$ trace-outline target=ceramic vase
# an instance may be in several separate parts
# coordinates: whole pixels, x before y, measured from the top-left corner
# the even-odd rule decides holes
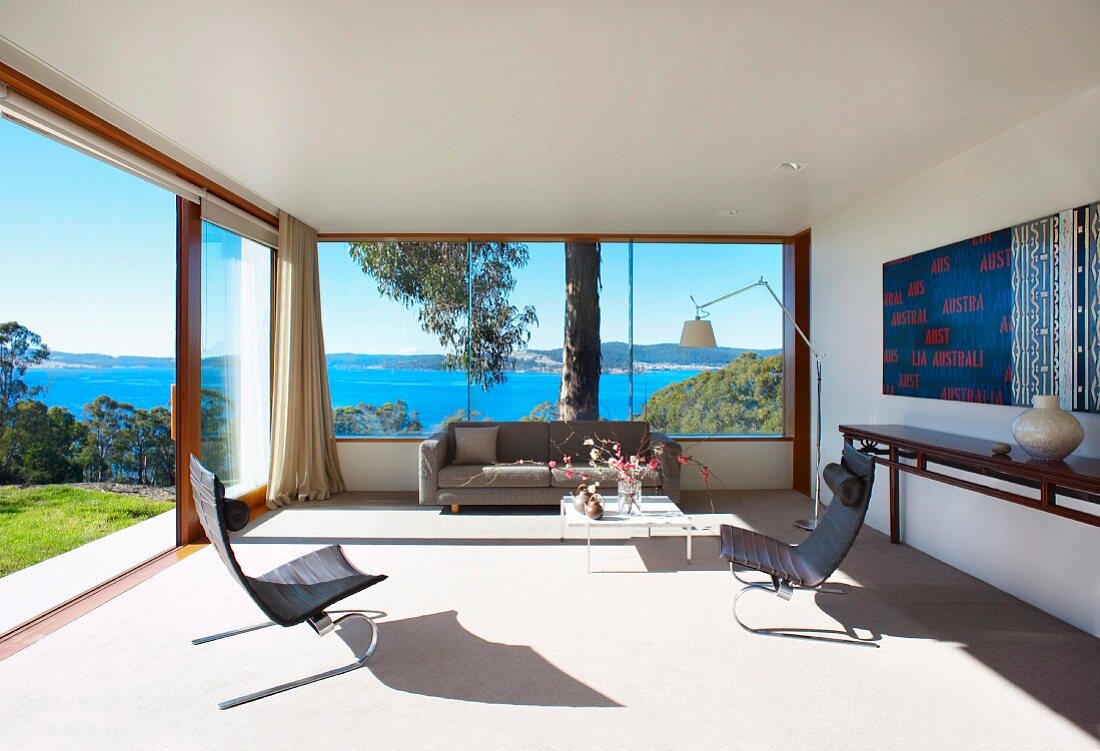
[[[583,514],[586,510],[585,507],[591,496],[586,487],[582,486],[574,495],[574,507],[578,512]]]
[[[1083,442],[1084,432],[1079,421],[1071,414],[1062,410],[1059,405],[1058,396],[1043,395],[1034,397],[1033,407],[1018,416],[1012,426],[1012,433],[1017,442],[1028,454],[1037,459],[1055,461],[1061,460],[1073,452]]]
[[[594,494],[589,497],[585,505],[585,512],[588,517],[592,519],[599,519],[602,517],[604,509],[602,501],[602,497],[598,494]]]

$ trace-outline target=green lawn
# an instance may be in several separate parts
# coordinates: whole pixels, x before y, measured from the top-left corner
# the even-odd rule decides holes
[[[26,487],[0,486],[0,577],[70,550],[173,508],[173,503],[114,493],[94,491],[57,485]]]

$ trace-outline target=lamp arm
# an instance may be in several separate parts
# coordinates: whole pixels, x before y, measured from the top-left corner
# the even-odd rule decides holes
[[[758,280],[713,300],[701,305],[691,298],[696,307],[696,319],[701,318],[705,309],[719,302],[723,301],[759,286],[765,287],[784,315],[807,346],[815,358],[816,386],[813,393],[816,398],[814,437],[814,482],[813,489],[814,515],[811,527],[809,521],[805,527],[801,521],[797,524],[805,529],[815,529],[817,525],[821,488],[821,471],[822,401],[822,363],[823,355],[816,349],[808,336],[797,323],[793,316],[762,275]]]
[[[823,355],[816,349],[807,335],[797,323],[792,315],[784,305],[769,284],[763,280],[763,285],[771,295],[781,309],[786,318],[788,319],[796,331],[819,362],[823,359]]]
[[[815,347],[807,335],[797,323],[792,315],[782,302],[768,282],[762,277],[757,280],[736,290],[703,304],[696,304],[696,317],[699,318],[702,311],[711,306],[759,286],[765,287],[804,342],[818,361],[823,360],[823,355]]]
[[[717,303],[738,295],[758,286],[768,284],[762,276],[760,279],[708,302],[703,304],[696,304],[697,311],[697,315],[703,310]]]

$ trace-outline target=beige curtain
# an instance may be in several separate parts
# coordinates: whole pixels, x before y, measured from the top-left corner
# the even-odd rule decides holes
[[[336,448],[321,319],[316,230],[280,211],[279,244],[276,267],[275,318],[272,407],[271,453],[267,506],[274,508],[301,502],[326,499],[345,488]]]

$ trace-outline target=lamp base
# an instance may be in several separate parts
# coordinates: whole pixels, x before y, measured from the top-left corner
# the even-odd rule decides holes
[[[812,531],[816,529],[817,523],[817,519],[803,519],[795,521],[795,526],[803,530]]]

